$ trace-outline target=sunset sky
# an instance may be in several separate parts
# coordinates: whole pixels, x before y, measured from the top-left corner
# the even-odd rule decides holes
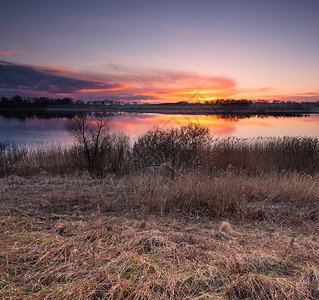
[[[18,94],[24,96],[73,97],[77,99],[105,99],[156,102],[188,100],[197,92],[206,100],[220,98],[277,99],[299,101],[319,101],[319,0],[295,1],[291,0],[263,1],[250,0],[148,1],[57,0],[53,1],[35,0],[22,1],[14,0],[0,0],[0,97]]]

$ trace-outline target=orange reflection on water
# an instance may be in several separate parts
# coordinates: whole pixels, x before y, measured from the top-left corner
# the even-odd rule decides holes
[[[319,115],[312,115],[308,117],[258,117],[256,116],[248,118],[224,118],[214,115],[175,115],[153,114],[137,114],[121,113],[113,116],[110,125],[111,132],[122,132],[128,135],[133,139],[149,130],[154,126],[158,126],[161,128],[168,128],[191,124],[200,124],[209,128],[211,134],[217,136],[230,136],[247,137],[297,135],[319,137]],[[16,142],[60,142],[64,144],[71,144],[74,140],[66,131],[67,118],[37,119],[39,118],[21,119],[11,118],[7,119],[0,116],[0,140],[10,140]]]
[[[138,135],[150,129],[154,126],[158,126],[162,128],[168,128],[192,124],[199,124],[209,128],[211,134],[216,135],[230,135],[242,137],[273,136],[296,135],[319,136],[319,115],[313,115],[309,117],[261,117],[255,116],[247,118],[227,118],[214,115],[175,115],[153,114],[128,114],[123,116],[115,116],[111,123],[112,131],[127,133],[132,136]]]
[[[135,136],[144,132],[145,132],[155,126],[163,128],[169,128],[191,124],[199,124],[203,126],[208,127],[211,133],[217,135],[224,135],[231,134],[235,129],[235,125],[233,122],[229,122],[220,119],[216,116],[192,115],[173,115],[151,114],[138,114],[140,115],[122,116],[115,116],[114,120],[111,123],[112,131],[121,132],[125,132],[131,135]]]

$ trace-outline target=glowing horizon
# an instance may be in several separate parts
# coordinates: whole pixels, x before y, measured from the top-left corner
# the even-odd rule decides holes
[[[317,53],[319,46],[319,21],[316,13],[319,9],[318,1],[310,0],[305,3],[289,0],[252,2],[247,0],[239,1],[230,0],[219,2],[204,0],[198,3],[191,1],[163,1],[156,3],[140,0],[133,3],[129,1],[80,3],[74,0],[48,3],[31,0],[26,3],[20,2],[4,1],[1,11],[0,25],[2,29],[2,37],[0,41],[0,96],[31,96],[68,97],[85,100],[125,100],[147,102],[167,102],[186,101],[195,93],[200,93],[207,100],[220,98],[307,101],[319,101],[319,57]]]

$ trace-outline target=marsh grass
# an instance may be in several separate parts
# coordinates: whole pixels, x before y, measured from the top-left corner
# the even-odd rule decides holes
[[[286,171],[291,172],[301,172],[313,175],[319,172],[319,142],[317,138],[293,136],[253,138],[249,139],[232,137],[224,138],[215,138],[209,135],[207,129],[195,125],[183,127],[179,129],[163,129],[155,128],[141,136],[131,145],[128,136],[121,134],[108,134],[105,138],[103,152],[99,152],[99,160],[91,164],[97,167],[89,167],[81,145],[77,144],[67,147],[59,145],[39,145],[35,147],[28,147],[11,143],[0,142],[0,176],[13,174],[24,175],[32,175],[42,171],[54,174],[70,174],[87,170],[93,175],[104,176],[113,172],[122,174],[133,171],[158,170],[172,176],[188,170],[198,170],[202,172],[208,172],[225,171],[231,166],[239,172],[245,172],[254,174]]]
[[[299,174],[281,176],[245,177],[238,178],[238,174],[225,174],[218,177],[187,173],[168,178],[152,172],[138,175],[129,174],[119,178],[107,177],[101,180],[84,174],[80,176],[47,176],[40,175],[28,177],[9,176],[0,180],[1,197],[0,212],[0,299],[219,299],[317,299],[319,295],[319,272],[318,268],[319,246],[317,220],[312,217],[313,210],[318,208],[318,193],[317,178]],[[236,197],[228,200],[229,192],[224,192],[226,184],[235,186]],[[236,204],[236,209],[231,208],[234,200]],[[167,187],[167,192],[163,193],[163,185]],[[302,187],[309,192],[300,193]],[[207,189],[207,196],[201,192]],[[275,181],[278,186],[274,192]],[[243,191],[238,193],[239,185]]]
[[[282,137],[273,137],[243,138],[232,137],[224,138],[217,138],[212,141],[212,149],[210,154],[211,163],[219,169],[225,169],[230,164],[239,169],[251,172],[291,171],[304,172],[313,174],[319,171],[319,141],[317,138],[297,136],[286,136]]]

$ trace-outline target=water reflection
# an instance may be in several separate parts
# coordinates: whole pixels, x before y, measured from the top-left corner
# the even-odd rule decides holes
[[[288,116],[276,115],[249,115],[245,116],[225,115],[175,115],[144,113],[112,113],[111,131],[116,132],[123,132],[134,138],[138,135],[150,129],[154,126],[167,127],[172,127],[192,123],[196,123],[208,127],[213,135],[233,135],[241,137],[273,136],[294,135],[303,135],[319,137],[319,115],[292,115]],[[29,143],[46,142],[60,142],[64,144],[70,144],[72,141],[65,129],[66,124],[68,120],[76,116],[77,112],[51,112],[47,113],[27,112],[10,112],[0,112],[0,140],[9,140]]]
[[[70,119],[74,117],[75,117],[76,113],[73,111],[68,112],[56,111],[46,111],[48,112],[40,111],[27,111],[29,110],[21,111],[22,110],[16,111],[12,110],[8,110],[6,111],[0,111],[0,117],[3,117],[7,119],[17,119],[21,121],[24,121],[30,119],[44,119],[48,120],[49,119],[66,118]]]
[[[75,116],[84,113],[73,110],[67,111],[58,109],[56,110],[39,111],[31,110],[0,110],[0,116],[9,119],[14,118],[22,121],[29,119],[42,119],[65,118],[70,119],[75,117]],[[280,112],[273,112],[275,113],[263,114],[248,113],[234,114],[214,114],[210,115],[204,114],[177,114],[180,116],[188,117],[195,119],[201,116],[209,117],[234,121],[242,119],[258,117],[258,118],[281,117],[308,117],[311,115],[307,114],[286,113]],[[151,113],[122,112],[110,112],[111,115],[116,116],[140,116],[155,115],[157,114]],[[168,119],[174,114],[160,114],[162,115],[166,115]],[[96,112],[84,112],[87,114],[92,115],[96,114]]]

